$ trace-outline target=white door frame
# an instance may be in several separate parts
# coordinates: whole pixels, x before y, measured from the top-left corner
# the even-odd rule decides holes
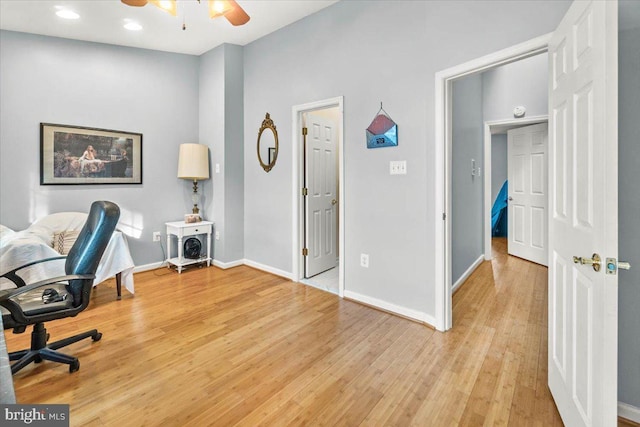
[[[338,293],[340,297],[344,297],[344,260],[345,249],[344,234],[345,216],[344,165],[344,110],[343,106],[344,100],[343,96],[299,105],[292,106],[292,202],[292,258],[293,280],[297,282],[304,278],[304,259],[302,252],[304,241],[304,231],[302,218],[304,214],[304,201],[301,190],[304,184],[303,166],[304,152],[301,148],[302,142],[302,136],[299,130],[302,128],[302,119],[303,113],[329,108],[338,107],[339,112],[338,123],[339,127],[337,152],[338,160],[339,197],[338,202],[338,247],[339,253],[338,272],[339,284]]]
[[[546,52],[552,32],[525,42],[490,54],[436,73],[435,78],[435,166],[435,221],[434,258],[436,287],[435,292],[435,328],[440,331],[446,331],[452,327],[451,232],[451,223],[450,219],[451,207],[451,166],[452,132],[451,126],[452,86],[453,81],[461,78]]]
[[[491,211],[493,202],[492,197],[492,182],[491,177],[492,159],[491,152],[492,135],[502,133],[514,128],[524,126],[548,122],[548,115],[540,115],[527,118],[497,120],[484,122],[484,144],[483,148],[484,152],[484,256],[487,261],[492,260]]]

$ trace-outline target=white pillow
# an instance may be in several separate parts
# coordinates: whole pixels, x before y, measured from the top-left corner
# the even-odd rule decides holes
[[[49,243],[49,246],[52,246],[52,241],[55,233],[62,231],[80,230],[86,221],[88,215],[86,213],[76,212],[62,212],[48,215],[35,221],[25,230],[26,232],[37,236],[44,241]]]

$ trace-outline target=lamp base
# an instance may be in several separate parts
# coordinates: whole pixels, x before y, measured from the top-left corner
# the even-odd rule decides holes
[[[201,196],[198,193],[198,183],[196,179],[194,179],[193,182],[193,187],[192,200],[193,204],[192,213],[196,215],[199,214],[199,209],[197,205]]]

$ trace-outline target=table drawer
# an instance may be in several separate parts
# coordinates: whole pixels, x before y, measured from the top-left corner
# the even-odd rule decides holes
[[[182,229],[183,235],[183,236],[187,236],[201,234],[209,233],[211,229],[210,225],[195,225],[191,226],[186,226]]]

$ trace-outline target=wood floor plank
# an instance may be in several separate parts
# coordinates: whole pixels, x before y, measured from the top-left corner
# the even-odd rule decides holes
[[[81,370],[70,375],[66,367],[47,362],[27,367],[13,378],[19,403],[70,403],[72,426],[237,426],[326,425],[336,426],[515,425],[563,425],[546,385],[547,365],[547,289],[546,268],[507,255],[504,239],[494,241],[494,260],[483,262],[453,296],[454,329],[443,334],[421,325],[249,267],[189,269],[181,274],[165,269],[136,274],[136,296],[124,294],[121,301],[114,300],[114,280],[95,288],[90,307],[75,318],[47,323],[52,340],[96,327],[104,335],[100,342],[84,341],[64,349],[80,358]],[[29,345],[29,333],[15,335],[5,330],[9,350],[23,348]]]

